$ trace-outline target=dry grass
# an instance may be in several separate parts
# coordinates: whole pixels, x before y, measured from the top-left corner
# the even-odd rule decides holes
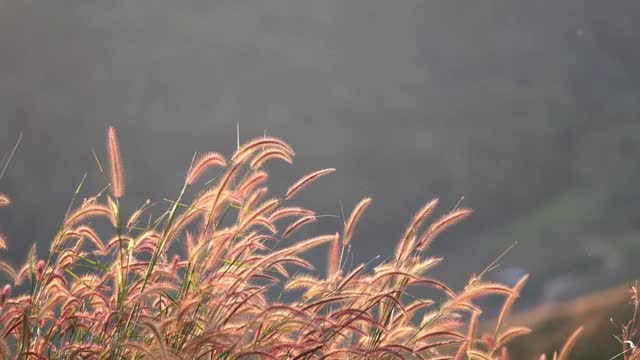
[[[11,280],[0,292],[0,357],[24,359],[65,359],[88,358],[113,359],[241,359],[245,358],[288,359],[412,358],[423,359],[508,359],[507,341],[529,332],[525,327],[504,328],[504,320],[526,279],[513,288],[483,281],[482,276],[473,276],[460,292],[424,274],[442,261],[424,253],[436,236],[471,213],[469,209],[458,209],[435,220],[430,226],[424,225],[438,201],[428,202],[414,217],[399,242],[394,259],[370,269],[365,264],[348,269],[344,263],[357,223],[372,200],[367,198],[356,205],[342,232],[286,244],[281,240],[315,220],[314,212],[288,203],[307,185],[335,169],[319,170],[301,178],[282,197],[268,198],[267,173],[260,168],[270,160],[292,161],[294,153],[290,146],[277,138],[259,138],[239,147],[229,160],[219,153],[207,153],[192,163],[179,195],[163,213],[152,216],[148,202],[128,217],[121,211],[120,202],[124,194],[123,170],[115,129],[108,129],[107,151],[111,162],[110,191],[102,191],[68,213],[45,259],[38,259],[33,247],[24,265],[14,268],[0,261],[0,268]],[[504,296],[506,303],[495,330],[479,337],[476,326],[481,310],[474,303],[478,298],[491,295]],[[312,265],[300,255],[309,249],[329,245],[327,277],[318,277]],[[187,187],[194,186],[215,168],[223,169],[192,198],[185,196]],[[442,292],[441,301],[414,296],[411,289],[430,286]],[[565,359],[575,341],[572,336],[557,359]],[[111,232],[95,230],[111,223]],[[2,195],[0,205],[9,205],[8,196]]]

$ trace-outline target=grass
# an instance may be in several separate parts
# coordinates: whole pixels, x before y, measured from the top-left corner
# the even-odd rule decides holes
[[[110,127],[107,138],[108,167],[98,164],[107,182],[103,190],[69,210],[45,257],[40,259],[34,246],[23,265],[15,268],[1,261],[0,268],[10,279],[0,293],[0,357],[22,359],[253,359],[488,359],[508,359],[507,343],[530,332],[528,328],[505,326],[507,316],[528,277],[524,276],[514,287],[483,281],[484,272],[470,277],[465,287],[456,291],[426,274],[443,260],[427,256],[428,247],[441,232],[470,215],[472,210],[459,208],[428,223],[439,202],[432,199],[416,212],[399,240],[393,258],[371,269],[368,265],[347,266],[345,261],[359,221],[373,201],[368,197],[356,204],[341,231],[292,242],[290,237],[315,219],[315,212],[294,204],[295,196],[313,182],[335,171],[327,168],[302,177],[283,194],[272,198],[265,184],[268,177],[263,165],[270,161],[293,162],[294,152],[287,143],[272,137],[257,138],[242,145],[228,158],[218,153],[206,153],[193,160],[177,197],[158,203],[146,203],[131,214],[123,214],[120,204],[125,195],[123,168],[116,130]],[[485,296],[502,296],[505,302],[493,328],[481,335],[477,327],[482,311],[474,302]],[[327,246],[327,272],[323,276],[300,254],[319,246]],[[578,328],[553,359],[566,360],[582,328]],[[418,297],[412,290],[421,287],[435,288],[442,294],[434,299]],[[10,206],[10,197],[2,194],[0,206]]]

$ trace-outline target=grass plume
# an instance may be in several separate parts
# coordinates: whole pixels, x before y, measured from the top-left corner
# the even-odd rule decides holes
[[[0,270],[9,280],[0,289],[0,358],[35,359],[352,359],[506,359],[508,341],[529,331],[520,327],[502,329],[504,320],[527,279],[523,278],[514,288],[473,276],[464,289],[455,291],[442,282],[425,275],[443,260],[427,256],[424,251],[438,234],[472,213],[466,209],[456,210],[422,229],[438,202],[433,199],[417,212],[402,236],[396,256],[373,267],[368,264],[348,266],[341,260],[348,254],[356,225],[372,199],[365,198],[355,206],[342,233],[321,235],[298,241],[290,241],[300,228],[317,220],[315,212],[290,202],[299,191],[335,169],[313,171],[290,186],[283,197],[271,197],[267,184],[268,173],[262,168],[270,158],[292,163],[294,150],[282,140],[270,137],[257,138],[239,146],[228,162],[220,153],[206,153],[192,163],[179,194],[162,211],[148,201],[129,215],[120,206],[124,193],[119,145],[114,127],[108,130],[107,152],[111,161],[111,185],[114,199],[100,192],[68,213],[45,258],[39,259],[34,247],[23,265],[15,267],[0,261]],[[476,325],[481,312],[475,301],[490,294],[507,298],[494,333],[480,336]],[[328,247],[328,275],[322,278],[302,253],[318,247]],[[221,174],[195,191],[186,192],[213,166],[221,168]],[[430,286],[441,293],[435,299],[419,297],[410,290]],[[560,352],[560,359],[566,358],[577,337],[575,333]],[[0,197],[0,205],[11,205],[7,197]],[[2,237],[0,249],[9,245]],[[96,224],[112,225],[110,230]]]
[[[112,126],[108,128],[107,141],[108,152],[110,161],[110,175],[113,195],[117,198],[124,196],[124,185],[122,163],[119,144],[116,129]]]
[[[0,193],[0,207],[6,207],[10,205],[11,204],[11,200],[10,199],[6,194]]]

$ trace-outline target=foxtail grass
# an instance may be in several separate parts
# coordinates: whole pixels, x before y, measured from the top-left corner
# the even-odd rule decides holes
[[[0,287],[0,357],[23,359],[207,359],[508,359],[507,341],[530,332],[522,327],[505,328],[504,321],[527,279],[526,275],[513,287],[485,281],[481,276],[472,276],[465,287],[457,291],[427,274],[443,261],[425,252],[439,234],[471,214],[470,209],[457,209],[427,224],[438,203],[432,199],[419,209],[400,238],[393,258],[373,267],[368,264],[348,266],[344,260],[357,238],[355,228],[372,202],[368,197],[357,203],[342,230],[297,241],[283,241],[318,219],[317,213],[292,202],[303,189],[336,169],[319,170],[303,176],[279,196],[272,194],[265,184],[269,177],[264,165],[275,160],[292,163],[295,153],[286,142],[272,137],[256,138],[239,147],[229,158],[213,151],[194,158],[185,175],[184,183],[175,199],[165,201],[167,208],[158,212],[161,204],[147,202],[130,214],[125,214],[120,204],[124,199],[124,169],[115,128],[108,128],[107,147],[110,169],[106,188],[68,212],[45,257],[40,259],[33,247],[24,264],[16,267],[0,261],[0,268],[8,282]],[[505,302],[492,334],[478,334],[476,325],[483,312],[475,302],[485,296],[501,296]],[[327,275],[322,277],[302,254],[317,247],[327,248]],[[565,360],[577,337],[577,332],[556,357]],[[423,288],[433,288],[441,294],[434,299],[418,296]],[[0,206],[10,206],[9,196],[0,193]],[[0,248],[6,248],[8,242],[0,236]]]

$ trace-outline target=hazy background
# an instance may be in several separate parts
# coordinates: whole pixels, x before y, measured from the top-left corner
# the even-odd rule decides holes
[[[91,150],[104,157],[104,140],[108,124],[118,127],[125,161],[128,209],[133,209],[149,198],[176,197],[193,152],[214,150],[229,154],[234,150],[237,122],[243,141],[266,134],[284,138],[298,153],[294,167],[273,166],[272,186],[278,191],[310,170],[334,166],[339,171],[304,192],[298,202],[323,214],[340,214],[340,203],[347,212],[365,195],[375,200],[358,227],[354,241],[356,262],[389,256],[413,212],[432,197],[441,197],[441,211],[451,210],[464,195],[463,205],[477,210],[472,219],[441,237],[431,251],[448,259],[437,274],[457,286],[517,241],[493,278],[509,282],[523,271],[533,274],[523,301],[526,305],[550,302],[621,283],[638,275],[636,260],[640,251],[640,53],[640,2],[633,0],[535,1],[377,0],[161,0],[61,1],[1,0],[0,13],[0,153],[9,151],[22,131],[23,141],[0,185],[15,204],[0,211],[0,230],[10,238],[9,259],[19,262],[33,241],[46,249],[83,174],[89,172],[82,196],[89,196],[103,186]],[[332,232],[340,227],[340,219],[324,218],[313,231]]]

